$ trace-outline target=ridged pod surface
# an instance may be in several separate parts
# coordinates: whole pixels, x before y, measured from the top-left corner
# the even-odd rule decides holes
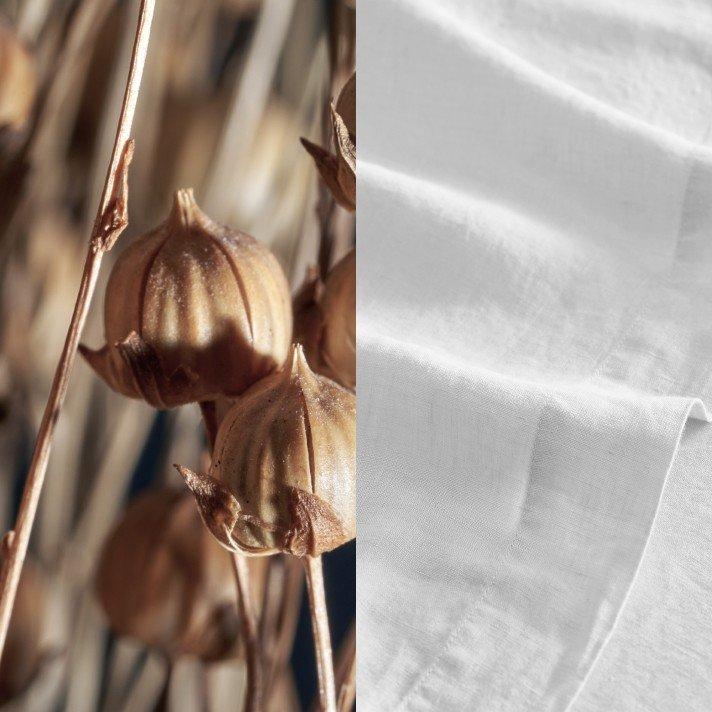
[[[320,304],[323,320],[320,342],[321,359],[326,367],[325,375],[329,375],[347,388],[355,388],[356,384],[356,253],[355,248],[335,265],[326,279],[324,292]]]
[[[281,268],[269,249],[248,235],[214,223],[197,207],[191,189],[176,192],[173,208],[167,220],[156,229],[135,241],[119,258],[112,271],[105,296],[105,331],[107,343],[99,352],[82,347],[83,356],[111,387],[129,397],[143,398],[156,408],[167,408],[194,401],[211,400],[220,395],[235,396],[285,363],[291,338],[292,322],[288,283]]]
[[[95,581],[97,595],[112,630],[119,635],[135,639],[173,659],[183,655],[195,656],[205,660],[215,660],[238,655],[239,622],[234,604],[234,584],[229,556],[205,529],[189,492],[163,488],[147,492],[131,503],[104,545]],[[258,561],[250,562],[255,596],[261,597],[266,568]]]
[[[209,476],[179,468],[196,497],[207,525],[225,547],[260,556],[283,551],[299,556],[315,556],[335,548],[355,537],[355,467],[356,407],[354,395],[331,380],[315,374],[309,369],[300,346],[294,346],[288,366],[282,372],[263,379],[241,397],[223,419],[217,437]]]
[[[303,344],[309,365],[317,372],[334,380],[346,388],[354,389],[356,385],[356,251],[352,250],[331,270],[324,285],[319,279],[316,270],[310,270],[303,285],[295,296],[293,307],[295,316],[294,339]]]

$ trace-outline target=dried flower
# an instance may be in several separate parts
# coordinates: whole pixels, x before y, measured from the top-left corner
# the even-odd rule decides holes
[[[82,346],[81,351],[92,367],[112,388],[125,395],[144,399],[156,409],[239,394],[259,379],[283,365],[290,345],[292,325],[288,286],[283,271],[270,251],[250,236],[216,224],[199,209],[190,190],[179,190],[175,195],[173,208],[166,222],[133,243],[119,258],[111,273],[105,298],[105,328],[107,344],[97,352]]]
[[[338,204],[350,211],[354,212],[356,203],[356,77],[355,72],[345,84],[341,91],[336,103],[331,105],[332,128],[336,155],[304,138],[300,140],[312,157],[322,178],[329,188]]]
[[[270,554],[281,551],[300,556],[316,556],[343,544],[355,537],[355,396],[329,379],[316,375],[309,369],[300,346],[294,346],[289,365],[283,372],[263,379],[242,396],[224,418],[217,437],[209,476],[178,467],[195,496],[206,524],[221,544],[232,550],[254,555]]]
[[[303,342],[309,364],[315,371],[336,381],[346,388],[354,389],[356,384],[356,250],[351,250],[330,272],[323,286],[315,271],[308,274],[307,279],[294,300],[295,323],[295,340]]]
[[[23,128],[29,117],[35,97],[37,83],[34,59],[15,34],[9,24],[0,17],[0,129],[7,129],[11,131],[18,131]]]
[[[46,589],[44,577],[36,565],[28,560],[24,565],[0,668],[0,704],[3,704],[24,692],[41,670],[44,657],[41,648],[41,642]]]
[[[209,662],[238,654],[239,622],[235,606],[235,588],[229,557],[205,530],[191,496],[186,492],[163,488],[145,493],[131,503],[104,546],[96,578],[96,592],[111,627],[118,635],[134,638],[174,659],[182,655],[196,656]],[[252,578],[256,586],[255,596],[260,600],[266,572],[263,562],[251,561]]]

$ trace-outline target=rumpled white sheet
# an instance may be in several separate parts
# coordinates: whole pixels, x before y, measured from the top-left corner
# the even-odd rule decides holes
[[[712,657],[710,541],[712,440],[703,403],[712,403],[712,151],[707,147],[712,109],[712,6],[704,2],[650,1],[360,0],[358,16],[359,123],[358,266],[359,517],[358,572],[359,704],[363,710],[707,710],[712,708],[712,687],[707,679]],[[668,475],[690,414],[679,457]]]

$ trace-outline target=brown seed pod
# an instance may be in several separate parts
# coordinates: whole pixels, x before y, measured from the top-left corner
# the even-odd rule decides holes
[[[17,37],[8,22],[0,16],[0,129],[6,129],[12,131],[18,131],[23,128],[29,117],[36,94],[37,82],[34,60],[23,44]]]
[[[45,581],[40,571],[32,561],[25,561],[0,667],[0,705],[22,694],[32,682],[42,667],[43,655],[40,646],[43,623],[43,612],[46,595]]]
[[[113,389],[129,397],[142,398],[156,408],[168,408],[187,403],[237,395],[284,363],[291,339],[292,323],[288,286],[284,273],[272,253],[250,236],[216,224],[199,209],[190,190],[178,190],[169,218],[153,231],[135,241],[117,260],[108,283],[105,301],[105,329],[107,345],[95,352],[82,345],[81,352],[93,368]]]
[[[355,396],[329,379],[316,375],[309,368],[299,345],[293,348],[289,365],[282,372],[263,379],[240,398],[222,421],[215,445],[209,476],[178,467],[195,496],[205,523],[222,545],[232,550],[252,555],[272,554],[280,551],[299,556],[317,556],[355,538]]]
[[[343,87],[336,104],[332,103],[331,108],[332,129],[336,155],[304,138],[300,140],[307,151],[311,155],[322,178],[327,185],[337,203],[347,210],[354,212],[356,204],[356,76],[354,72]]]
[[[356,253],[354,248],[331,270],[323,286],[314,272],[307,275],[307,279],[294,301],[295,323],[295,340],[302,340],[309,364],[315,371],[336,381],[346,388],[354,389],[356,385]]]
[[[356,75],[354,71],[351,75],[342,88],[336,103],[335,109],[336,113],[340,116],[344,123],[348,132],[349,138],[354,145],[356,144]]]
[[[144,494],[131,503],[103,547],[95,582],[97,595],[112,630],[119,635],[133,638],[173,659],[183,655],[196,656],[208,662],[238,655],[239,620],[235,606],[235,586],[229,557],[203,526],[192,497],[184,491],[162,488]],[[262,561],[250,562],[256,599],[261,600],[266,570]]]

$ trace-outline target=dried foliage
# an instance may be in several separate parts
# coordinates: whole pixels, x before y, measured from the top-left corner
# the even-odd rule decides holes
[[[354,245],[354,217],[324,198],[311,160],[299,144],[299,135],[330,137],[343,164],[356,140],[345,92],[328,108],[341,83],[353,70],[353,11],[339,0],[322,5],[309,0],[158,0],[135,125],[136,152],[128,178],[130,205],[121,181],[112,195],[115,220],[100,226],[110,242],[128,217],[129,227],[98,277],[98,294],[104,294],[104,320],[98,302],[89,313],[83,340],[100,345],[104,323],[105,348],[85,354],[109,388],[80,362],[54,433],[54,445],[30,549],[40,566],[25,566],[0,675],[0,705],[9,710],[151,711],[163,703],[170,709],[234,710],[245,686],[245,664],[229,557],[203,525],[194,502],[177,477],[167,464],[178,461],[200,471],[204,437],[197,409],[191,405],[158,415],[148,407],[168,408],[200,400],[212,407],[217,421],[262,384],[293,382],[291,369],[270,376],[284,365],[290,345],[292,309],[286,280],[319,261],[323,272]],[[138,0],[0,0],[0,113],[0,505],[6,530],[12,526],[29,456],[64,339],[116,127],[134,35]],[[318,553],[353,538],[353,461],[339,457],[342,494],[326,492],[326,466],[316,489],[306,481],[304,420],[296,396],[305,389],[290,394],[292,436],[267,428],[264,452],[299,444],[292,456],[294,472],[268,485],[285,496],[287,519],[269,521],[293,529],[276,548],[299,554]],[[265,679],[264,709],[285,712],[302,707],[295,697],[289,662],[302,581],[281,555],[248,561],[254,603],[260,620]],[[327,425],[353,411],[353,396],[301,366],[298,377],[318,391],[310,426],[329,448],[338,445],[343,424]],[[180,185],[193,185],[211,218],[196,207],[191,193],[179,192],[169,219],[159,225]],[[252,442],[244,421],[232,457]],[[334,397],[347,405],[336,418],[326,405]],[[319,300],[317,329],[324,331],[323,301]],[[348,187],[347,161],[337,182]],[[150,484],[151,494],[135,496]]]
[[[289,290],[283,271],[271,252],[249,235],[216,224],[197,207],[191,189],[176,192],[171,214],[159,227],[134,241],[116,262],[108,283],[105,301],[105,327],[107,343],[99,352],[83,347],[82,354],[109,386],[128,397],[142,398],[158,409],[239,394],[258,380],[283,365],[291,339],[292,320]]]
[[[23,693],[41,670],[44,654],[41,646],[42,640],[42,628],[44,624],[44,610],[46,602],[46,583],[38,566],[30,560],[23,569],[16,605],[14,609],[3,659],[0,665],[0,704],[12,699]]]
[[[288,366],[283,372],[261,380],[240,398],[224,418],[218,432],[209,475],[192,472],[186,468],[179,468],[196,498],[204,520],[219,542],[227,548],[253,555],[271,554],[280,551],[299,556],[317,556],[343,544],[355,537],[355,398],[353,394],[310,370],[300,346],[295,346]]]
[[[174,660],[183,655],[194,656],[207,661],[214,661],[238,655],[239,649],[239,625],[234,603],[234,584],[229,556],[217,545],[204,526],[189,494],[179,490],[160,488],[143,494],[128,507],[103,548],[96,577],[97,595],[113,631],[119,635],[136,639]],[[262,600],[266,569],[263,561],[255,559],[250,561],[255,600]]]
[[[295,341],[303,343],[309,364],[315,371],[336,381],[346,388],[354,389],[356,385],[356,325],[355,321],[356,267],[356,252],[352,249],[330,272],[324,285],[315,270],[309,271],[303,284],[294,301],[295,323]]]
[[[338,204],[347,210],[354,211],[356,206],[356,121],[355,117],[356,97],[356,76],[354,72],[342,89],[335,106],[333,103],[330,108],[333,141],[336,153],[334,154],[304,138],[301,139],[303,145],[312,157],[319,172]]]

